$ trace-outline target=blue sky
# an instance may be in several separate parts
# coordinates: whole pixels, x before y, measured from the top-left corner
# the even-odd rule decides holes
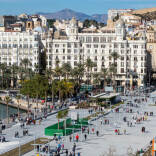
[[[27,13],[32,14],[38,12],[53,12],[58,11],[65,8],[73,9],[73,10],[82,12],[92,15],[90,14],[99,13],[107,13],[107,10],[111,8],[129,8],[136,9],[143,8],[156,7],[156,0],[0,0],[0,14],[14,14]]]

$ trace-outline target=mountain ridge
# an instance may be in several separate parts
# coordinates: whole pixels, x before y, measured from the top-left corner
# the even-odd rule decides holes
[[[106,23],[107,21],[107,14],[98,14],[88,15],[84,13],[75,11],[67,8],[64,9],[56,12],[51,13],[49,12],[50,13],[38,12],[37,14],[43,15],[47,18],[50,19],[54,19],[63,20],[63,19],[67,20],[73,18],[71,17],[75,17],[77,20],[84,21],[85,19],[94,20],[95,20],[102,23]]]

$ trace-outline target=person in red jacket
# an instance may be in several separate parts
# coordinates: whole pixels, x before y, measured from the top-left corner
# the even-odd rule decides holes
[[[79,140],[79,135],[77,133],[76,138],[77,143]]]
[[[118,130],[116,128],[115,130],[115,134],[117,135],[118,134]]]

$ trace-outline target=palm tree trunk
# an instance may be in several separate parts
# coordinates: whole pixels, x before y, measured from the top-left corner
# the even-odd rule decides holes
[[[19,100],[18,102],[18,120],[20,116],[19,107]]]
[[[47,113],[47,93],[45,91],[45,101],[46,111]]]
[[[9,124],[9,110],[8,101],[7,104],[7,124]]]
[[[28,109],[27,113],[28,119],[29,117],[29,95],[27,95],[27,103],[28,101],[27,105],[27,109]]]

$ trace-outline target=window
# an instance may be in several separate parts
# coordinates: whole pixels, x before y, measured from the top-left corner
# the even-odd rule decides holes
[[[141,61],[143,61],[143,57],[141,57]]]
[[[58,49],[56,49],[56,53],[58,53]]]
[[[74,56],[74,60],[77,60],[77,56]]]
[[[100,40],[101,44],[102,43],[106,42],[106,38],[105,37],[101,37]]]
[[[122,56],[121,55],[121,60],[125,61],[124,60],[124,57]]]
[[[71,48],[71,43],[68,43],[67,46],[69,48]]]
[[[121,67],[124,67],[124,62],[121,62]]]
[[[17,48],[17,44],[13,44],[13,48]],[[29,46],[26,44],[24,44],[24,48],[27,48]]]
[[[74,48],[78,48],[78,44],[76,43],[74,43]]]
[[[124,48],[124,44],[122,42],[121,47],[122,48]]]
[[[77,53],[78,51],[78,49],[74,49],[74,53]]]
[[[101,48],[105,48],[107,46],[105,45],[101,45]]]
[[[60,44],[55,44],[55,48],[56,46],[58,49],[59,45]]]
[[[137,61],[137,57],[134,57],[134,61]]]
[[[65,60],[65,56],[63,56],[63,60]]]
[[[86,46],[87,48],[91,48],[91,44],[87,44]]]
[[[132,45],[134,46],[132,47],[137,49],[138,47],[138,45]]]
[[[77,66],[77,61],[74,61],[74,66]]]
[[[93,41],[94,43],[98,43],[99,41],[99,37],[93,37]]]
[[[65,49],[63,49],[63,53],[65,53]]]
[[[97,56],[96,57],[95,55],[94,60],[97,61]]]
[[[7,44],[2,44],[2,48],[5,48],[3,49],[7,48]]]
[[[92,42],[92,38],[90,37],[86,37],[86,41],[87,43],[91,43]]]
[[[102,56],[102,60],[104,60],[104,56]]]
[[[102,63],[102,67],[106,66],[105,65],[103,61]]]
[[[71,53],[71,49],[66,50],[69,52],[67,53]]]
[[[118,44],[116,42],[114,45],[114,48],[118,48]]]
[[[98,45],[96,44],[95,43],[94,48],[98,48]]]
[[[124,73],[124,68],[121,68],[121,73]]]
[[[34,47],[38,47],[38,44],[34,44]]]
[[[71,60],[71,56],[67,56],[67,59],[70,60]]]
[[[134,50],[134,54],[137,54],[137,50]]]

